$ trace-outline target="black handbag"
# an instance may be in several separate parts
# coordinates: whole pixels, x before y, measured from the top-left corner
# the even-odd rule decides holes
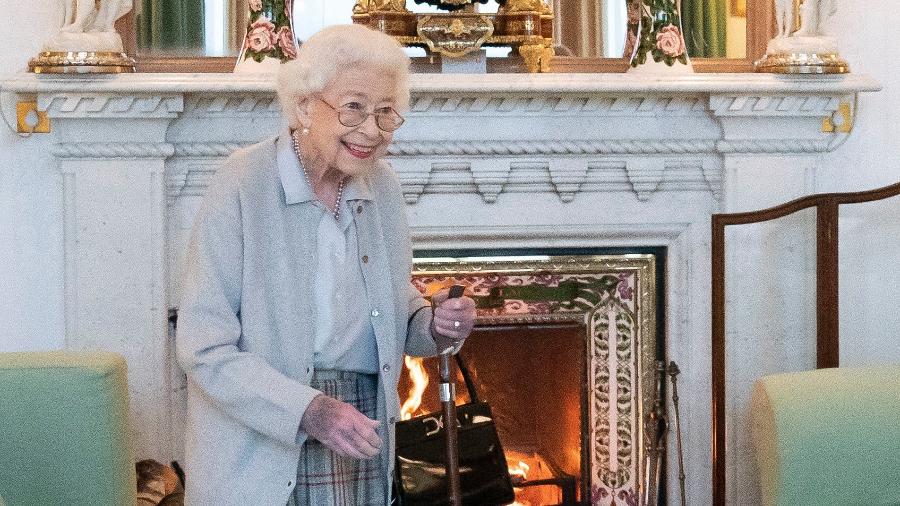
[[[486,402],[480,402],[470,375],[458,353],[456,359],[470,397],[470,402],[456,407],[458,428],[460,484],[463,505],[480,506],[502,505],[514,502],[514,491],[490,407]],[[442,420],[442,412],[435,412],[396,423],[396,457],[394,477],[394,504],[400,506],[449,505],[447,479],[445,475],[446,454],[445,437]]]

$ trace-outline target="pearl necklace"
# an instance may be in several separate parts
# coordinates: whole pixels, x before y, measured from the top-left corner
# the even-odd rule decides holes
[[[299,145],[296,132],[295,131],[291,137],[294,151],[303,172],[304,177],[311,191],[315,193],[305,165],[302,161]],[[332,215],[336,221],[340,222],[341,202],[342,196],[344,189],[345,182],[347,178],[345,177],[340,180],[337,191],[337,195],[333,207]]]

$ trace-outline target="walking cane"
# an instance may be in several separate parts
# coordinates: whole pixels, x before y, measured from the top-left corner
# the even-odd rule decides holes
[[[440,399],[442,404],[447,456],[445,469],[448,482],[449,505],[454,506],[462,506],[459,470],[459,457],[457,423],[455,400],[455,368],[452,359],[453,346],[449,345],[440,352],[439,374],[440,378]],[[457,298],[463,295],[464,285],[454,285],[450,288],[448,298]]]

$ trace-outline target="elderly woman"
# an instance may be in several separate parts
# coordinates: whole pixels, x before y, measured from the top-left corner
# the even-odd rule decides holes
[[[177,345],[178,358],[188,377],[188,417],[186,431],[186,502],[191,505],[277,505],[384,504],[389,502],[395,426],[399,408],[397,389],[403,354],[426,356],[462,343],[474,326],[474,301],[467,297],[448,299],[446,289],[432,296],[431,307],[410,284],[411,248],[401,188],[383,157],[408,103],[408,59],[394,39],[360,26],[335,26],[323,30],[304,42],[296,60],[282,66],[278,94],[289,126],[276,137],[232,154],[214,178],[194,226],[181,291]]]

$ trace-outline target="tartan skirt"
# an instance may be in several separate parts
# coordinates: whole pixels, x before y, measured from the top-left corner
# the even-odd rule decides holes
[[[381,456],[367,461],[339,455],[315,439],[307,439],[300,457],[296,485],[288,506],[312,506],[333,505],[337,506],[382,505],[386,503]],[[378,375],[334,370],[316,370],[310,385],[324,394],[352,405],[362,413],[372,419],[376,416],[377,391]]]

